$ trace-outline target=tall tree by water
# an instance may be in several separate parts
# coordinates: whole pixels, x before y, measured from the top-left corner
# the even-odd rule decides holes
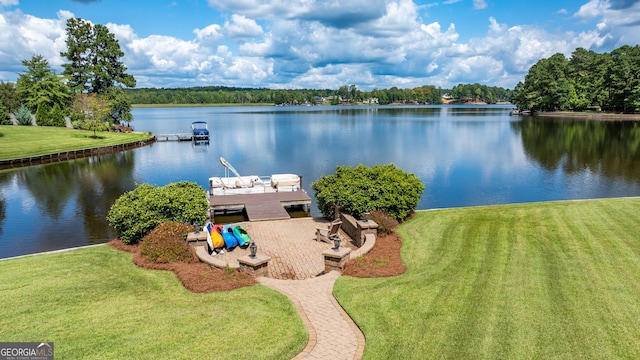
[[[105,93],[111,86],[122,85],[129,87],[135,87],[136,83],[135,78],[131,75],[126,73],[127,68],[120,59],[124,56],[118,41],[105,25],[98,24],[94,26],[80,18],[72,18],[67,20],[66,30],[67,34],[66,42],[68,50],[60,55],[68,59],[69,63],[63,65],[63,74],[69,76],[71,87],[75,90],[88,93]]]
[[[120,47],[119,42],[106,26],[99,24],[94,25],[82,19],[76,18],[67,19],[66,33],[67,51],[60,54],[70,62],[63,65],[64,69],[63,73],[70,78],[69,83],[72,89],[77,93],[105,95],[113,106],[109,114],[109,120],[117,122],[121,120],[129,121],[133,119],[131,115],[131,103],[126,94],[122,92],[122,87],[135,87],[136,81],[134,77],[126,72],[127,68],[121,60],[124,54]]]

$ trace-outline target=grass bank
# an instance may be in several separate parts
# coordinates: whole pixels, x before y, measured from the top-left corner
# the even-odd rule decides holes
[[[397,277],[372,279],[339,277],[333,293],[361,328],[366,336],[365,359],[525,359],[538,358],[587,359],[640,358],[640,223],[640,199],[607,199],[601,200],[558,202],[440,210],[422,212],[399,228],[403,241],[402,256],[408,267],[407,273]]]
[[[131,254],[115,250],[107,246],[99,246],[60,253],[34,256],[0,261],[0,340],[9,342],[38,341],[51,341],[55,343],[55,357],[64,359],[290,359],[303,349],[307,341],[306,330],[294,307],[284,295],[259,285],[232,291],[207,294],[195,294],[185,290],[172,272],[145,270],[133,264]]]
[[[130,133],[100,132],[96,133],[97,138],[93,138],[93,132],[56,127],[26,126],[5,125],[0,127],[0,160],[5,160],[56,153],[61,152],[121,144],[131,142],[147,139],[150,137],[148,133]]]

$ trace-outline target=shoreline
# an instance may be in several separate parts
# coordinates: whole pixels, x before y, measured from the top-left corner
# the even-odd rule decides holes
[[[44,164],[76,159],[81,158],[118,152],[148,145],[156,141],[155,135],[146,139],[123,143],[83,149],[65,151],[54,153],[30,156],[19,158],[0,160],[0,170],[19,168],[34,165]]]
[[[557,112],[538,112],[530,116],[537,117],[559,117],[581,119],[591,120],[606,121],[640,121],[640,114],[632,114],[610,113],[591,113],[569,112],[565,112],[559,111]]]

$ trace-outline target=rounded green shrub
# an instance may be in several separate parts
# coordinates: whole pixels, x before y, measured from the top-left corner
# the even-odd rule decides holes
[[[50,121],[51,126],[61,127],[65,127],[66,123],[64,117],[64,112],[61,107],[57,104],[56,103],[49,113]]]
[[[425,188],[419,178],[398,168],[393,164],[369,166],[359,165],[355,168],[343,166],[338,166],[335,173],[331,175],[323,175],[315,182],[311,186],[315,193],[319,209],[326,218],[333,218],[335,207],[339,206],[342,210],[356,217],[361,217],[364,212],[376,210],[384,211],[397,220],[402,220],[413,213]]]
[[[38,126],[53,126],[53,123],[50,117],[50,110],[51,110],[47,105],[43,104],[42,104],[38,106],[35,114],[36,122]]]
[[[112,206],[107,216],[107,220],[124,243],[129,244],[137,242],[157,226],[165,222],[172,221],[180,223],[192,223],[197,221],[204,225],[209,205],[206,196],[206,191],[200,186],[192,182],[182,181],[159,187],[146,184],[140,184],[133,190],[122,195]]]

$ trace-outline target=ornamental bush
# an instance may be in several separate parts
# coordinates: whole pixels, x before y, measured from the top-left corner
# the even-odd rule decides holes
[[[181,223],[193,223],[197,220],[200,224],[204,224],[209,205],[206,196],[205,189],[193,182],[182,181],[159,187],[146,184],[140,184],[133,190],[126,193],[116,200],[108,213],[107,220],[124,243],[129,244],[137,242],[157,226],[165,222],[171,221]]]
[[[32,125],[32,117],[31,113],[27,107],[23,105],[14,113],[14,117],[15,117],[18,124],[21,125],[27,126]]]
[[[186,236],[191,229],[191,225],[173,222],[167,222],[158,226],[143,238],[140,246],[141,254],[147,257],[152,261],[156,263],[169,263],[173,262],[190,263],[197,262],[197,258],[191,246],[185,240]]]
[[[0,104],[0,125],[12,125],[13,123],[8,112],[7,111],[5,107],[1,102]]]
[[[50,125],[52,126],[61,127],[65,127],[66,123],[64,117],[64,112],[61,107],[57,104],[55,104],[53,108],[51,110],[49,114],[50,120]]]
[[[342,210],[356,217],[361,217],[364,212],[376,210],[383,211],[399,221],[404,219],[413,213],[425,188],[418,177],[413,174],[409,174],[392,164],[369,166],[359,165],[354,168],[343,166],[338,166],[334,175],[324,175],[311,185],[316,197],[319,209],[326,218],[333,218],[336,205],[340,206]]]
[[[381,234],[391,234],[399,224],[398,220],[388,214],[384,211],[379,210],[373,210],[370,214],[373,221],[377,223],[378,227],[377,231]]]
[[[37,109],[35,115],[36,120],[36,124],[39,126],[53,126],[53,123],[50,117],[50,110],[51,110],[47,105],[43,104],[42,104],[37,107]]]

